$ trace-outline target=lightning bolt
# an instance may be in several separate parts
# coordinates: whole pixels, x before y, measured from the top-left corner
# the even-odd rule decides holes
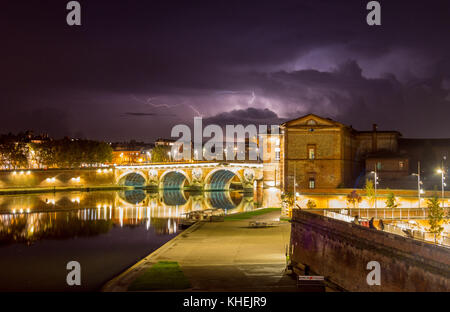
[[[254,91],[249,91],[245,90],[243,91],[227,90],[223,90],[225,91],[220,91],[215,94],[250,94],[251,96],[250,100],[248,102],[249,105],[253,105],[254,102],[256,98],[256,95]]]
[[[203,117],[201,113],[191,105],[188,106],[196,113],[198,117]]]
[[[254,102],[256,98],[255,92],[254,91],[250,92],[252,93],[252,96],[249,102],[249,105],[253,105]]]
[[[154,97],[149,97],[144,101],[140,99],[133,95],[131,95],[131,98],[136,101],[143,104],[148,105],[155,108],[164,108],[171,109],[183,105],[181,104],[175,104],[171,105],[167,104],[155,104],[151,102],[156,98]],[[202,114],[192,105],[187,106],[198,116],[202,117]]]

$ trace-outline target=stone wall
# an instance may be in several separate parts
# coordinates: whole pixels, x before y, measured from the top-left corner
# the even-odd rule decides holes
[[[450,249],[410,239],[400,236],[329,218],[300,210],[295,210],[292,218],[291,241],[293,248],[292,260],[295,266],[301,264],[308,265],[313,273],[327,277],[332,282],[349,291],[450,291]],[[381,268],[381,285],[369,286],[366,281],[367,275],[370,271],[366,269],[367,263],[371,261],[379,261]]]
[[[0,189],[6,189],[29,188],[75,187],[86,187],[107,186],[115,184],[114,174],[114,170],[104,169],[99,172],[95,169],[49,169],[47,170],[22,170],[0,171]]]

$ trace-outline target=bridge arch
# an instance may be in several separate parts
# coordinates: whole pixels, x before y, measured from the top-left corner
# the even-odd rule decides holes
[[[117,178],[117,180],[119,185],[126,186],[144,187],[147,183],[147,179],[144,173],[143,173],[139,171],[127,171],[123,173]]]
[[[211,170],[205,178],[205,190],[229,190],[232,180],[236,178],[240,180],[239,181],[243,186],[243,181],[238,169],[219,168],[217,169]]]
[[[236,208],[241,205],[243,199],[243,195],[241,193],[235,194],[238,192],[222,191],[217,192],[210,192],[206,193],[207,204],[209,208],[214,209],[223,209],[224,211],[228,211]]]
[[[166,206],[181,206],[185,205],[188,201],[189,197],[186,196],[185,192],[180,189],[168,189],[160,191],[160,198],[162,203]]]
[[[139,204],[145,202],[145,200],[147,196],[144,190],[137,189],[134,189],[130,190],[123,190],[118,192],[119,199],[123,205],[131,204],[134,205]]]
[[[168,170],[163,173],[160,178],[160,188],[163,189],[182,189],[186,184],[186,182],[189,186],[191,184],[191,180],[189,176],[185,171],[179,169],[175,170]]]

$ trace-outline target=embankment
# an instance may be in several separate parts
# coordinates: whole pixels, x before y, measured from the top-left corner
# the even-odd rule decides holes
[[[307,265],[313,273],[327,277],[332,282],[349,291],[450,291],[450,249],[407,238],[400,236],[333,219],[301,210],[295,210],[293,214],[291,232],[291,243],[293,247],[292,262],[298,266]],[[367,277],[370,271],[366,265],[371,261],[376,261],[380,263],[381,273],[381,285],[368,286]]]

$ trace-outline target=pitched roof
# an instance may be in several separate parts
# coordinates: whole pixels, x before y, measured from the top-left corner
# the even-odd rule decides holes
[[[348,127],[350,127],[339,122],[335,121],[330,118],[326,118],[313,114],[308,114],[303,116],[284,122],[281,126],[283,127],[299,125],[300,126],[322,125],[328,126]],[[315,122],[314,124],[308,124],[311,120]],[[301,122],[304,121],[304,123]]]

